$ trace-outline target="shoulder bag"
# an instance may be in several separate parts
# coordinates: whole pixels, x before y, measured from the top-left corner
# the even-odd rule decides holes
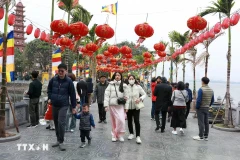
[[[122,97],[123,98],[119,98],[117,92],[115,84],[114,83],[115,90],[117,97],[117,103],[120,105],[125,105],[126,104],[126,100]]]

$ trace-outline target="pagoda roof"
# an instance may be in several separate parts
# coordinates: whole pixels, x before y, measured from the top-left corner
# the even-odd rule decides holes
[[[24,9],[24,7],[21,1],[17,3],[16,6],[17,7],[23,7]]]

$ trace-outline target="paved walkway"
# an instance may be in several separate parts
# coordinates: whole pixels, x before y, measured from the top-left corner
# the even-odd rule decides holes
[[[198,134],[197,120],[192,118],[191,113],[188,122],[188,127],[185,131],[185,136],[171,134],[172,129],[169,127],[170,123],[167,123],[166,132],[164,133],[155,132],[155,121],[150,121],[150,114],[151,102],[149,97],[145,101],[146,108],[141,111],[141,134],[142,144],[140,145],[136,144],[135,139],[128,141],[127,136],[129,135],[125,135],[125,143],[117,142],[111,142],[111,136],[110,132],[111,130],[109,118],[108,119],[108,124],[98,124],[97,104],[92,105],[91,112],[93,113],[96,125],[96,129],[92,129],[92,145],[85,148],[84,149],[78,148],[80,144],[79,131],[77,130],[73,133],[65,133],[65,143],[67,147],[67,151],[63,152],[58,150],[58,148],[52,148],[50,144],[56,142],[55,132],[44,129],[47,126],[38,126],[37,128],[31,129],[26,128],[26,125],[20,127],[21,139],[17,141],[0,144],[0,160],[70,160],[124,160],[128,159],[135,160],[181,160],[198,160],[202,159],[209,160],[237,160],[240,156],[240,138],[239,133],[234,133],[219,131],[214,129],[210,129],[209,141],[196,141],[192,140],[192,137]],[[33,151],[24,151],[23,146],[19,152],[18,150],[17,144],[33,144],[41,146],[44,144],[49,144],[49,151],[43,151],[42,149]],[[30,149],[28,145],[27,150]]]

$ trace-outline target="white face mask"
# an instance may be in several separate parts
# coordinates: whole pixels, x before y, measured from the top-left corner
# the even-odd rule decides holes
[[[129,80],[129,84],[133,85],[135,82],[135,80]]]

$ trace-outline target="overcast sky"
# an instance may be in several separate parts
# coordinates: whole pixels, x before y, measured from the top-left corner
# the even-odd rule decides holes
[[[194,16],[206,7],[210,5],[211,0],[169,0],[165,1],[155,0],[119,0],[118,3],[117,30],[116,29],[117,41],[118,43],[126,40],[135,42],[138,38],[134,31],[134,27],[138,24],[145,22],[146,20],[147,13],[149,13],[147,22],[154,28],[154,35],[150,38],[144,41],[143,45],[152,50],[154,44],[161,40],[169,41],[168,34],[171,31],[175,30],[182,33],[188,30],[186,22],[190,17]],[[209,49],[210,56],[209,67],[209,78],[212,80],[217,80],[226,81],[227,65],[226,57],[228,44],[227,43],[228,39],[226,30],[226,34],[220,37],[212,43]],[[23,5],[25,5],[25,16],[41,29],[45,30],[49,29],[51,10],[51,0],[22,0]],[[231,81],[240,82],[239,68],[240,52],[240,23],[232,28],[232,50]],[[114,0],[80,0],[81,5],[94,15],[90,25],[96,24],[104,24],[106,21],[107,13],[101,13],[101,6],[117,2]],[[55,3],[55,15],[54,19],[66,19],[67,15],[57,7],[57,3]],[[211,15],[205,17],[211,27],[219,21],[218,15]],[[115,28],[116,22],[116,16],[110,14],[108,24],[113,28]],[[186,78],[188,81],[192,80],[193,74],[190,65],[187,65]],[[204,66],[197,68],[196,76],[199,80],[204,74]],[[165,76],[169,78],[169,63],[166,63],[165,72]],[[240,0],[235,0],[236,4],[232,11],[234,11],[240,8]],[[157,75],[161,75],[162,69],[162,64],[158,65]],[[182,80],[182,68],[180,64],[178,75],[179,73],[179,80]],[[203,53],[203,46],[198,44],[198,54]],[[34,39],[33,34],[29,36],[24,36],[28,39],[25,41],[30,41]],[[108,43],[113,44],[115,39],[113,38],[107,41]],[[3,20],[0,20],[0,27],[3,31]],[[27,26],[30,22],[26,20],[25,25]]]

